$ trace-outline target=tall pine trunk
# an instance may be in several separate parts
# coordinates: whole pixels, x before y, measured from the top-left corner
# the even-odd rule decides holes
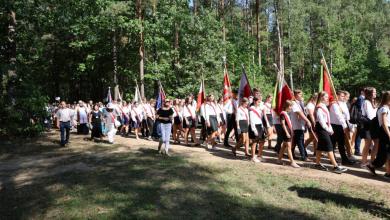
[[[139,71],[140,79],[140,89],[141,97],[143,98],[145,97],[144,90],[144,43],[143,26],[142,7],[142,0],[137,0],[137,13],[140,24],[140,35],[139,33],[140,41],[139,53],[140,59],[140,73]]]
[[[260,23],[259,14],[260,0],[256,0],[256,6],[255,4],[256,10],[255,8],[256,18],[256,46],[258,62],[258,66],[261,67],[262,63],[261,62],[261,56],[260,39]]]
[[[275,0],[274,5],[275,11],[276,25],[278,41],[278,52],[279,60],[278,65],[279,63],[279,69],[280,73],[284,76],[284,52],[283,47],[280,27],[279,14],[278,15],[279,9],[279,4],[278,0]]]

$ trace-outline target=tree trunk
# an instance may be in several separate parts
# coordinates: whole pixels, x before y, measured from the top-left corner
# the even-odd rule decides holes
[[[4,95],[8,93],[8,95],[13,102],[14,102],[14,87],[16,82],[15,81],[17,76],[16,71],[16,43],[14,38],[16,34],[16,15],[12,8],[13,4],[14,3],[9,3],[8,6],[7,10],[8,14],[8,30],[7,55],[8,62],[7,75],[5,73],[3,76],[3,93]]]
[[[223,40],[224,45],[226,41],[226,34],[225,19],[225,13],[224,0],[220,0],[220,17],[222,25],[222,30]]]
[[[196,17],[197,14],[197,1],[199,0],[193,0],[193,12]]]
[[[275,11],[276,25],[278,40],[278,44],[279,64],[279,70],[283,77],[284,77],[284,53],[282,41],[280,28],[280,24],[278,12],[279,10],[278,11],[279,4],[278,0],[275,0],[275,6],[274,4]]]
[[[140,35],[139,33],[140,39],[139,55],[140,57],[140,89],[141,97],[144,98],[144,45],[143,26],[142,7],[142,0],[137,0],[137,11],[138,17],[140,24]]]
[[[260,40],[260,25],[259,14],[260,0],[256,0],[256,10],[255,8],[256,14],[256,46],[258,62],[258,66],[261,67],[262,63],[261,62],[261,57]]]
[[[115,86],[118,84],[117,75],[117,45],[116,47],[117,42],[116,37],[116,33],[115,29],[113,29],[112,44],[112,53],[113,69],[113,79]]]

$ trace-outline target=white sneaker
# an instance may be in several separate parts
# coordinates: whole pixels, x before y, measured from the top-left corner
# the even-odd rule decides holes
[[[260,163],[261,161],[256,157],[255,157],[250,160],[255,163]]]
[[[217,150],[217,149],[216,145],[213,145],[212,148],[212,150]]]
[[[368,163],[363,163],[360,165],[362,166],[360,167],[365,169],[367,167]]]

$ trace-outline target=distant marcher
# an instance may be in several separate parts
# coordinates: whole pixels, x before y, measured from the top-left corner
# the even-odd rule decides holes
[[[161,135],[159,143],[158,148],[159,153],[164,153],[168,156],[169,156],[170,138],[172,127],[172,123],[174,111],[171,107],[171,103],[169,99],[166,99],[162,108],[158,109],[157,114],[157,119],[159,122],[160,129],[161,133]],[[164,149],[162,152],[161,148],[164,143]]]
[[[57,126],[60,130],[61,134],[61,140],[60,142],[61,146],[64,146],[69,143],[70,129],[71,125],[71,121],[74,116],[74,112],[70,109],[67,106],[65,101],[63,101],[60,103],[60,107],[58,110],[56,114],[57,122]]]
[[[100,105],[96,104],[94,106],[93,104],[93,109],[90,114],[89,121],[92,127],[91,136],[91,140],[93,140],[95,138],[99,138],[101,139],[103,135],[102,132],[102,128],[101,124],[102,122],[102,112],[99,111],[99,106]]]

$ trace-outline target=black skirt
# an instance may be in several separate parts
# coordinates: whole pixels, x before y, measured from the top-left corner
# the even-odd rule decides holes
[[[196,120],[195,121],[192,117],[188,117],[186,118],[187,120],[184,120],[183,124],[183,128],[196,128],[197,125]],[[188,121],[188,124],[187,122]]]
[[[247,133],[249,130],[249,125],[247,120],[240,120],[239,123],[239,127],[241,131],[241,133]]]
[[[218,122],[217,117],[216,115],[213,115],[209,116],[209,119],[210,127],[207,127],[207,133],[210,135],[215,132],[218,131]]]
[[[175,116],[177,117],[174,117],[174,124],[176,125],[180,125],[181,124],[181,120],[179,116]]]
[[[317,122],[316,125],[316,134],[318,138],[318,141],[317,150],[325,152],[329,152],[333,151],[333,147],[332,143],[331,138],[328,132]]]
[[[257,124],[255,125],[257,132],[258,136],[256,136],[251,127],[250,125],[249,128],[249,138],[251,139],[260,141],[261,140],[265,140],[266,138],[265,134],[265,130],[262,124]]]

